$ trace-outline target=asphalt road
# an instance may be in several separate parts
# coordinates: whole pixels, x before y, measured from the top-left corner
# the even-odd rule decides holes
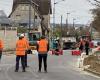
[[[81,70],[82,69],[77,68],[77,60],[78,56],[72,56],[70,52],[71,51],[64,51],[64,55],[60,56],[49,55],[48,58],[48,73],[44,73],[44,71],[41,72],[43,73],[38,73],[38,62],[37,55],[28,55],[28,64],[30,67],[26,69],[28,71],[26,72],[22,72],[21,70],[21,66],[19,71],[18,73],[14,72],[15,66],[15,55],[3,55],[2,60],[0,65],[1,69],[0,74],[0,80],[100,80],[100,78],[98,76],[94,76],[94,75]]]

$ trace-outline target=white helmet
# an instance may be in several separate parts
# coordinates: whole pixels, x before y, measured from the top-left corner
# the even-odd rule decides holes
[[[24,37],[24,34],[21,34],[20,37]]]

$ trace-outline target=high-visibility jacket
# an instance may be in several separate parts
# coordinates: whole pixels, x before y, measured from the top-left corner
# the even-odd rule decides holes
[[[1,39],[0,41],[0,50],[4,49],[3,48],[3,43]]]
[[[24,37],[23,39],[26,43],[26,50],[29,49],[29,41]]]
[[[25,41],[22,39],[23,40],[18,40],[16,44],[16,55],[22,56],[25,55],[26,46],[27,46]]]
[[[38,52],[42,53],[46,53],[48,50],[48,41],[45,39],[41,39],[38,44]]]

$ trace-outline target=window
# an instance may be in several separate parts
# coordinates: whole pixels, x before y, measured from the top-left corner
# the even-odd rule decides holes
[[[25,6],[23,4],[21,7],[22,10],[25,10]]]
[[[20,19],[20,15],[18,13],[16,16],[17,21],[18,20]]]
[[[29,5],[25,5],[25,10],[29,10]]]
[[[21,15],[16,15],[16,17],[20,16]]]
[[[24,10],[29,10],[29,5],[25,4],[21,6],[21,9]]]

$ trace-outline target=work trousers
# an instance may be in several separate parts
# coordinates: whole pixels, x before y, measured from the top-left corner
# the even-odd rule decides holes
[[[47,54],[38,54],[39,67],[39,71],[41,71],[42,65],[42,59],[44,63],[44,70],[47,71]]]
[[[27,67],[27,50],[25,53],[25,67]]]
[[[86,54],[87,55],[89,55],[89,48],[85,48]]]
[[[16,70],[19,70],[19,63],[21,57],[21,59],[22,69],[25,70],[25,56],[16,56]]]
[[[2,50],[0,50],[0,59],[1,61],[2,54]]]

